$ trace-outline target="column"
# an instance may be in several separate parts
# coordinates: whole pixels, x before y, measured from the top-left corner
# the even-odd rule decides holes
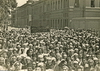
[[[61,29],[62,25],[62,21],[61,23],[62,20],[60,19],[59,29]]]
[[[61,2],[63,1],[60,0],[59,10],[60,8],[61,10]]]
[[[54,22],[54,18],[53,21],[53,28],[55,28]]]
[[[62,0],[62,9],[64,9],[64,1],[66,0]]]
[[[75,0],[69,0],[69,6],[70,8],[74,8],[74,6]]]
[[[99,0],[95,0],[95,7],[99,7]]]
[[[54,30],[55,28],[55,18],[54,20]]]
[[[60,19],[58,19],[58,28],[59,30]]]
[[[51,26],[53,29],[53,20],[51,20]]]
[[[51,29],[52,27],[52,18],[51,20]]]
[[[53,2],[54,6],[52,7],[54,7],[54,11],[56,6],[56,1],[55,0]]]
[[[57,20],[56,18],[56,22],[55,25],[56,23],[56,28],[54,29],[57,29]]]
[[[58,0],[58,9],[60,9],[60,0]]]
[[[58,8],[58,0],[56,0],[57,2],[57,10]]]
[[[67,19],[65,19],[65,26],[68,26],[67,23],[68,25],[67,20]]]
[[[55,1],[53,1],[53,7],[54,9],[52,10],[55,10]]]
[[[51,12],[52,10],[52,1],[50,1],[50,2]]]
[[[85,0],[86,3],[86,7],[91,7],[91,0]]]
[[[63,20],[62,18],[62,20],[62,30],[64,27],[63,23],[64,25]]]
[[[63,19],[63,25],[65,28],[65,19]]]
[[[50,26],[52,29],[52,20],[51,18]]]
[[[57,19],[57,28],[58,30],[59,19]]]
[[[61,19],[60,20],[59,28],[60,30],[62,26]]]
[[[61,0],[61,8],[62,10],[62,6],[63,0]]]
[[[57,10],[57,1],[55,0],[55,10]]]
[[[63,8],[65,8],[66,0],[64,0],[63,3]]]
[[[53,5],[54,7],[53,1],[51,1],[52,5],[52,10],[53,12],[54,8]]]

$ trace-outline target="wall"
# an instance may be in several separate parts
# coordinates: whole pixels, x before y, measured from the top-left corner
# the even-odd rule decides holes
[[[75,18],[73,19],[71,24],[71,28],[78,29],[76,28],[89,29],[94,29],[98,31],[99,31],[99,35],[100,33],[100,18],[98,17],[91,17],[93,18],[89,17],[84,17],[86,18]]]
[[[43,0],[45,1],[40,1],[36,3],[34,3],[32,9],[33,7],[33,25],[31,26],[40,26],[38,25],[51,28],[59,29],[63,29],[65,25],[66,27],[67,25],[68,21],[67,23],[68,19],[68,15],[67,8],[68,10],[68,5],[65,5],[69,3],[67,1],[69,0]]]
[[[32,12],[31,5],[26,3],[26,4],[23,5],[19,7],[13,12],[12,11],[12,16],[16,15],[15,16],[15,17],[16,18],[12,17],[12,22],[13,26],[20,27],[25,27],[31,25],[31,21],[29,20],[29,16],[33,14],[31,14]],[[31,18],[32,18],[32,17],[31,16]]]

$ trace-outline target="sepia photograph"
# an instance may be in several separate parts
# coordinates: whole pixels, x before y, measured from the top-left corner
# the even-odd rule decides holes
[[[100,71],[100,0],[0,0],[0,71]]]

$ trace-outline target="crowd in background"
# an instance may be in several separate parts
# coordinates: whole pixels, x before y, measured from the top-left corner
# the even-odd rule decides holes
[[[0,68],[1,70],[14,71],[100,71],[100,38],[98,37],[98,33],[94,30],[86,30],[80,29],[76,30],[67,28],[64,30],[56,30],[49,32],[34,33],[32,34],[26,32],[21,29],[20,31],[12,30],[8,32],[4,33],[6,34],[4,35],[3,36],[4,32],[1,32],[0,36],[1,38],[5,37],[5,40],[3,46],[0,46],[2,48],[0,51]]]

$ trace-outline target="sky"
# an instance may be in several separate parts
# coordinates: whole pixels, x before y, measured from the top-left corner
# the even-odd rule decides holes
[[[16,0],[18,4],[18,6],[20,6],[26,3],[28,0]],[[34,0],[32,1],[36,1],[38,0]]]
[[[18,4],[18,6],[20,6],[26,3],[26,1],[29,1],[27,0],[16,0]]]

